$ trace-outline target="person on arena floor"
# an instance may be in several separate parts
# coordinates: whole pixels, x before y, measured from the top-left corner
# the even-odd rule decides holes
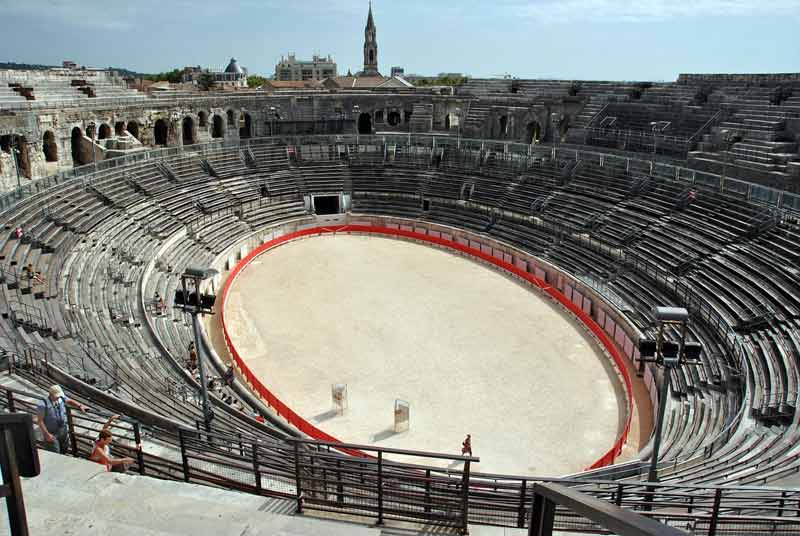
[[[52,385],[49,390],[48,397],[39,401],[37,408],[37,423],[43,434],[44,444],[46,450],[66,455],[69,445],[69,435],[66,405],[79,409],[83,412],[87,411],[86,406],[65,396],[63,391],[59,385]]]
[[[134,459],[128,457],[118,458],[113,458],[110,454],[109,447],[113,439],[113,435],[110,429],[111,425],[120,415],[113,415],[107,421],[98,435],[98,439],[95,441],[93,450],[89,458],[90,460],[105,466],[107,471],[118,472],[126,472],[129,465],[135,463]]]
[[[462,443],[462,452],[461,450],[462,456],[468,454],[469,456],[473,456],[472,452],[471,441],[471,434],[468,434],[465,439]]]

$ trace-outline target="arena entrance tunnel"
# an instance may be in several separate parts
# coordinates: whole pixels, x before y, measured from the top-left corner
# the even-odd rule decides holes
[[[608,437],[606,445],[613,443],[612,448],[593,462],[586,459],[584,463],[594,468],[611,464],[621,454],[622,446],[626,441],[631,422],[633,397],[630,377],[624,364],[622,355],[609,336],[592,319],[584,310],[583,301],[579,306],[571,299],[538,278],[535,274],[515,265],[513,261],[486,249],[477,244],[461,243],[450,237],[443,237],[434,233],[421,233],[414,230],[395,229],[369,225],[342,225],[327,227],[317,227],[289,233],[269,241],[253,251],[235,267],[225,283],[222,294],[220,313],[224,341],[238,369],[253,391],[278,413],[301,431],[311,437],[327,441],[337,441],[330,432],[331,422],[325,412],[314,414],[295,406],[297,400],[288,404],[282,395],[278,394],[261,382],[261,377],[270,377],[274,383],[275,377],[252,368],[253,363],[248,359],[249,350],[245,350],[241,343],[243,306],[238,302],[229,302],[234,283],[246,268],[252,265],[260,269],[270,264],[270,258],[261,256],[283,245],[298,247],[305,243],[317,242],[317,240],[302,240],[308,238],[320,238],[320,243],[327,242],[322,237],[333,239],[338,236],[355,235],[369,240],[391,238],[402,240],[377,240],[393,243],[402,248],[403,241],[418,242],[407,246],[431,251],[438,255],[443,255],[442,250],[492,265],[497,270],[525,281],[525,284],[539,290],[533,294],[544,293],[567,309],[572,316],[590,330],[610,357],[617,371],[614,377],[607,371],[608,376],[603,375],[602,381],[619,385],[613,411],[614,429]],[[350,303],[346,298],[347,290],[341,286],[347,284],[342,282],[332,294],[319,294],[326,296],[325,300],[333,303],[337,307],[347,307],[343,303]],[[286,300],[273,300],[273,297],[255,297],[256,292],[243,287],[243,293],[262,302],[283,303],[281,314],[287,317],[292,314],[285,308],[288,304]],[[393,436],[394,432],[385,431],[375,434],[374,441],[385,441]],[[382,339],[376,338],[375,356],[378,364]],[[318,255],[317,258],[326,263],[334,262],[330,255]],[[497,272],[474,264],[476,269],[498,276]],[[497,369],[495,363],[486,363],[489,367],[487,374],[493,374]],[[403,337],[413,346],[414,335],[409,334]],[[259,339],[261,347],[273,347],[265,340]],[[489,412],[499,406],[495,403],[487,406]],[[270,286],[262,277],[258,285]],[[525,299],[531,299],[529,290],[524,290]],[[425,296],[420,295],[409,299],[425,300]],[[360,255],[349,255],[359,263]],[[482,463],[490,462],[486,456],[482,454]],[[288,340],[281,344],[282,348],[292,343]],[[324,277],[337,277],[329,271]],[[345,318],[339,318],[336,322],[349,322]],[[398,329],[402,328],[402,321],[398,318]],[[425,445],[418,445],[413,448],[430,448]],[[308,323],[307,329],[313,329],[313,323]],[[420,245],[436,246],[434,248],[419,247]],[[261,318],[270,318],[259,311]],[[307,314],[302,316],[307,321],[311,319]],[[280,393],[281,384],[274,384]],[[586,452],[584,443],[580,443],[580,447]],[[364,441],[347,441],[353,443],[364,443]],[[296,268],[290,274],[299,273]],[[592,380],[601,381],[594,375]],[[587,465],[582,465],[577,471],[583,469]],[[564,430],[559,424],[556,429]],[[417,423],[421,417],[418,411]],[[305,289],[312,294],[316,291]],[[276,262],[283,263],[280,257]],[[292,362],[297,363],[297,359],[293,358]],[[412,420],[415,414],[412,409]],[[457,262],[465,262],[459,258]],[[378,303],[382,304],[382,300],[378,299]],[[324,432],[319,426],[326,428]],[[390,259],[384,262],[394,262]],[[245,325],[250,321],[244,320]]]

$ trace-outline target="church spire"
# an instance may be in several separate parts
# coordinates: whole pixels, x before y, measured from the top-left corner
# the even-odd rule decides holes
[[[375,28],[373,16],[372,11],[372,4],[371,0],[369,2],[369,8],[367,24],[367,29],[373,29]]]
[[[361,74],[363,76],[380,76],[378,69],[378,56],[377,33],[372,10],[372,2],[370,0],[367,23],[365,29],[364,52],[364,68]]]

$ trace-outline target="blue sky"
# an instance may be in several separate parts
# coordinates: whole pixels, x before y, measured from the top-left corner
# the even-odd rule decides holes
[[[493,76],[508,73],[524,78],[544,78],[634,80],[674,80],[679,72],[799,72],[800,64],[800,0],[470,0],[375,0],[373,7],[378,31],[380,69],[387,73],[392,65],[404,66],[407,73],[464,72],[474,76]],[[118,65],[146,73],[190,65],[223,67],[232,55],[253,72],[271,74],[280,55],[292,52],[305,58],[316,52],[334,55],[341,73],[360,68],[367,0],[102,0],[0,0],[0,61],[58,64],[63,58],[94,66]]]

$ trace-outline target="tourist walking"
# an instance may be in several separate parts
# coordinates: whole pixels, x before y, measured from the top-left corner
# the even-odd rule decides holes
[[[66,397],[59,385],[52,385],[49,390],[48,397],[38,402],[37,409],[37,423],[43,434],[43,439],[47,450],[65,455],[69,445],[69,435],[67,413],[67,405],[78,409],[83,412],[87,411],[86,406]]]

